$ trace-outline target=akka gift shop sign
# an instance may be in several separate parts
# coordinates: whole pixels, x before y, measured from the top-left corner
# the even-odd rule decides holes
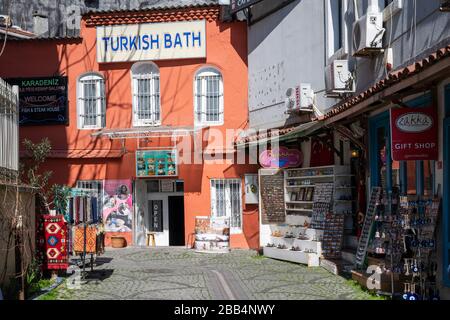
[[[137,61],[146,60],[162,60],[196,58],[206,58],[206,20],[199,21],[176,22],[170,23],[152,23],[123,25],[101,26],[97,27],[97,59],[98,63]]]
[[[438,160],[438,131],[437,114],[434,107],[428,107],[426,108],[403,108],[391,109],[391,131],[392,139],[391,143],[392,153],[392,157],[394,161],[418,160]]]

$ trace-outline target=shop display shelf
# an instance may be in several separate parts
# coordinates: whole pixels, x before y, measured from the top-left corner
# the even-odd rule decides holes
[[[309,176],[304,176],[290,177],[286,177],[286,180],[291,180],[308,179],[312,179],[327,178],[331,178],[336,177],[333,175],[313,175]]]
[[[316,186],[314,185],[294,185],[296,186],[292,185],[287,185],[286,188],[313,188]]]
[[[286,201],[286,203],[299,204],[312,204],[315,202],[313,201]]]
[[[287,249],[281,249],[270,247],[264,247],[263,250],[264,255],[267,257],[279,260],[288,261],[296,263],[305,264],[311,267],[319,266],[320,262],[319,255],[315,253],[308,253],[301,251],[294,251]]]
[[[286,211],[304,212],[307,212],[312,213],[313,211],[312,209],[300,208],[295,209],[291,208],[286,208]]]

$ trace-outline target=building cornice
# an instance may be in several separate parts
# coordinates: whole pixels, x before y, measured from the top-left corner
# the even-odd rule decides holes
[[[125,11],[101,13],[90,13],[85,16],[86,26],[89,27],[93,27],[105,25],[116,25],[131,24],[152,23],[171,22],[184,21],[205,20],[211,22],[219,19],[220,13],[220,6],[209,6],[205,7],[185,8],[174,9],[154,10]]]

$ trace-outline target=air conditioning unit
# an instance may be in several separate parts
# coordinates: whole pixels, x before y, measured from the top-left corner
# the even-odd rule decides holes
[[[326,90],[327,94],[334,94],[351,93],[355,92],[355,88],[354,79],[350,71],[349,72],[348,60],[335,60],[326,67]]]
[[[286,91],[286,96],[285,103],[286,113],[301,111],[308,112],[313,112],[314,95],[314,91],[312,89],[310,84],[305,83],[298,86],[290,88]]]
[[[362,17],[353,24],[353,56],[368,56],[377,53],[381,52],[383,47],[383,38],[385,31],[383,27],[383,14],[380,12],[369,12]]]

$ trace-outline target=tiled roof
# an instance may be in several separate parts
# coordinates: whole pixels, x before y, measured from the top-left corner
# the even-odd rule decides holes
[[[145,10],[160,10],[175,9],[191,7],[212,6],[220,4],[218,0],[155,0],[151,1],[144,1],[139,7],[133,8],[124,8],[102,9],[88,8],[85,12],[86,14],[93,13],[104,13],[127,12],[137,12]],[[150,2],[152,3],[145,3]]]
[[[170,8],[148,9],[119,11],[97,12],[86,14],[86,27],[92,27],[100,25],[125,24],[150,23],[182,21],[203,20],[213,21],[218,19],[220,14],[220,10],[219,6],[187,6],[179,8]]]
[[[79,17],[84,14],[89,13],[105,14],[116,12],[125,12],[130,11],[135,12],[149,10],[176,10],[186,8],[199,8],[207,6],[219,6],[219,0],[88,0],[43,1],[41,0],[16,0],[14,1],[0,1],[0,14],[6,14],[10,15],[14,24],[19,26],[24,30],[33,31],[33,15],[36,12],[48,17],[49,27],[49,31],[44,34],[38,36],[39,38],[56,39],[70,38],[74,39],[80,36],[80,25],[73,26],[70,21],[79,21]]]
[[[3,36],[6,32],[8,35],[8,37],[18,38],[27,39],[35,37],[35,34],[31,32],[29,32],[25,30],[13,28],[10,28],[0,27],[0,34],[3,34]]]
[[[355,96],[353,96],[341,102],[324,115],[324,119],[329,119],[359,104],[372,96],[397,83],[423,71],[432,65],[445,58],[450,57],[450,45],[442,48],[423,59],[404,68],[392,72],[385,78],[379,81],[371,87],[363,92]]]

